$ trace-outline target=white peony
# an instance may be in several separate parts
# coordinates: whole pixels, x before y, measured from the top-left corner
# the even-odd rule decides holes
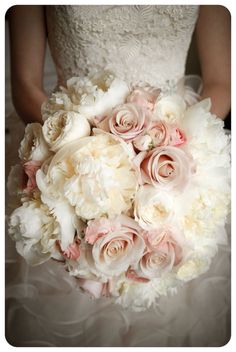
[[[177,276],[178,279],[186,282],[191,280],[197,277],[207,271],[209,267],[210,263],[210,262],[209,258],[205,257],[196,257],[186,261],[182,266],[178,269]]]
[[[167,122],[172,123],[180,123],[183,118],[186,107],[184,100],[181,96],[174,94],[172,95],[163,96],[162,98],[158,99],[155,105],[154,110],[154,114],[160,119]]]
[[[30,160],[43,162],[44,161],[49,157],[51,153],[45,140],[43,136],[42,129],[42,127],[40,123],[31,123],[26,126],[25,130],[25,134],[23,139],[21,142],[19,152],[19,156],[22,161],[28,161]]]
[[[140,188],[136,194],[134,207],[134,211],[135,219],[139,224],[142,228],[147,230],[156,228],[171,221],[174,215],[174,205],[173,200],[170,194],[164,191],[156,189],[156,188],[150,185],[145,185],[140,187]]]
[[[67,88],[65,91],[68,95],[73,103],[73,104],[78,106],[78,111],[84,116],[89,119],[93,118],[93,117],[102,115],[104,116],[111,111],[112,108],[120,104],[124,103],[125,99],[129,92],[129,88],[127,84],[123,81],[115,77],[108,72],[103,72],[102,74],[98,74],[94,75],[89,78],[82,79],[78,77],[74,77],[67,81]]]
[[[210,113],[211,102],[210,99],[205,99],[200,102],[187,109],[183,121],[183,126],[188,143],[188,147],[193,157],[198,163],[198,167],[202,167],[206,169],[213,167],[215,168],[219,167],[230,168],[230,137],[225,133],[223,121]]]
[[[88,121],[85,117],[78,113],[71,111],[67,112],[62,110],[59,110],[52,115],[48,117],[48,118],[44,123],[42,130],[45,139],[49,146],[51,150],[55,152],[68,143],[78,139],[82,137],[90,135],[90,125]]]
[[[43,121],[47,120],[48,118],[56,112],[60,110],[69,111],[73,111],[78,112],[78,110],[77,106],[73,104],[70,98],[66,92],[61,91],[57,91],[57,92],[51,94],[51,96],[42,104],[41,108],[41,112]]]
[[[43,198],[51,190],[55,194],[65,197],[70,205],[75,207],[75,211],[78,216],[87,220],[99,217],[103,215],[114,216],[128,211],[132,205],[132,201],[137,187],[137,182],[127,150],[121,143],[108,134],[98,134],[98,135],[83,138],[66,146],[57,152],[51,162],[46,176],[47,186],[42,192]]]
[[[59,227],[54,217],[50,213],[47,207],[37,200],[33,200],[24,203],[21,207],[15,209],[11,215],[9,221],[9,233],[16,243],[16,248],[19,254],[24,257],[28,264],[33,265],[37,265],[49,260],[55,250],[55,242],[59,237]]]
[[[203,246],[205,242],[208,243],[209,238],[213,240],[214,243],[220,243],[225,242],[224,231],[221,231],[218,233],[217,229],[219,228],[222,230],[226,221],[227,216],[229,208],[230,199],[230,195],[210,188],[206,189],[202,188],[202,190],[197,193],[195,198],[191,200],[186,209],[184,215],[182,219],[182,224],[187,238],[194,243],[199,244],[199,240]],[[185,197],[187,202],[187,195],[186,197]]]
[[[36,179],[38,187],[41,192],[41,199],[43,203],[47,205],[51,212],[57,220],[60,231],[60,241],[61,249],[64,250],[71,244],[73,243],[75,232],[79,233],[79,222],[74,210],[74,207],[72,207],[62,193],[61,194],[57,184],[50,183],[47,177],[44,172],[47,172],[44,170],[39,170],[36,175]]]

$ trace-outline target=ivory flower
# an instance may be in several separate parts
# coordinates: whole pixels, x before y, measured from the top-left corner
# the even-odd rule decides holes
[[[82,137],[90,135],[90,125],[86,118],[78,113],[71,111],[67,112],[65,111],[59,110],[52,115],[45,121],[42,129],[44,137],[49,146],[51,150],[55,152],[61,148],[65,145]]]
[[[48,208],[37,200],[31,200],[33,201],[26,202],[20,207],[15,209],[13,213],[11,214],[9,222],[9,233],[16,242],[16,248],[19,254],[24,257],[28,264],[33,265],[37,265],[49,260],[55,250],[55,242],[59,237],[59,230],[58,225],[54,217],[49,212]]]
[[[162,98],[158,99],[155,105],[154,110],[155,115],[160,119],[167,122],[172,123],[180,123],[182,120],[186,109],[186,105],[183,98],[181,96],[173,94],[174,95],[163,96]]]
[[[156,228],[171,221],[174,215],[174,205],[173,200],[169,194],[169,193],[159,190],[149,185],[141,186],[137,193],[135,198],[134,209],[135,220],[137,221],[142,228],[147,230]]]
[[[26,126],[25,130],[25,134],[23,139],[21,142],[19,152],[19,156],[21,160],[25,161],[29,161],[31,160],[41,162],[45,161],[50,155],[51,153],[45,140],[42,133],[42,128],[41,124],[37,123],[31,123]]]

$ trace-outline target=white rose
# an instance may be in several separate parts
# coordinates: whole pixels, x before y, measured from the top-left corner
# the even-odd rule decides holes
[[[181,96],[173,94],[174,95],[165,96],[160,99],[158,99],[155,105],[154,109],[154,113],[160,119],[170,123],[179,123],[183,118],[184,113],[186,108],[186,105],[183,98]]]
[[[31,123],[26,126],[25,130],[25,134],[23,139],[21,142],[19,152],[19,156],[21,160],[26,161],[32,160],[35,161],[39,161],[43,162],[44,161],[50,156],[51,152],[50,152],[47,144],[43,136],[42,129],[42,127],[40,123]]]
[[[57,223],[52,215],[50,215],[48,208],[37,200],[31,200],[33,201],[26,202],[20,207],[14,210],[10,217],[9,224],[9,233],[16,243],[16,248],[19,254],[23,256],[29,265],[37,265],[49,260],[55,250],[54,246],[59,234],[59,229]]]
[[[82,137],[90,135],[90,125],[87,119],[78,113],[71,111],[67,112],[61,110],[56,112],[52,115],[45,121],[42,129],[44,137],[49,146],[51,150],[55,152],[68,143],[78,139]]]
[[[158,190],[154,187],[149,185],[145,185],[140,187],[140,188],[136,194],[134,207],[134,211],[135,219],[143,229],[149,230],[150,229],[154,229],[160,226],[169,222],[173,217],[174,213],[173,209],[174,207],[173,200],[168,192]]]

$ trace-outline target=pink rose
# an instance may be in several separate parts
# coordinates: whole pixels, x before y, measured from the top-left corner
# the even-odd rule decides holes
[[[136,167],[138,172],[140,185],[147,183],[152,185],[155,187],[162,186],[168,189],[176,188],[181,189],[185,186],[189,179],[192,172],[193,172],[192,165],[192,161],[188,155],[181,149],[171,146],[167,146],[163,147],[158,147],[148,152],[140,152],[134,159],[134,164]]]
[[[139,106],[135,104],[125,104],[121,105],[114,109],[109,120],[109,126],[111,133],[120,137],[128,142],[133,140],[145,132],[149,127],[151,119],[150,113],[146,111]]]
[[[30,192],[31,191],[37,187],[36,178],[36,173],[40,168],[42,164],[40,161],[35,161],[31,160],[23,164],[23,167],[24,173],[26,177],[23,177],[23,183],[22,188],[25,189]]]
[[[145,109],[149,109],[149,110],[153,111],[156,101],[161,91],[160,89],[156,89],[149,86],[145,86],[147,87],[139,87],[135,88],[127,98],[127,102],[130,103],[134,103]]]
[[[168,125],[164,122],[158,121],[156,122],[154,122],[152,126],[148,132],[149,136],[151,137],[152,141],[154,147],[165,146],[169,144],[170,136]]]
[[[114,222],[112,222],[106,218],[101,218],[88,222],[88,226],[85,231],[85,239],[89,244],[93,244],[100,238],[104,236],[110,232],[115,231],[119,228],[118,224]]]
[[[73,243],[71,243],[63,252],[61,249],[61,253],[66,259],[73,260],[77,260],[80,256],[80,244],[81,242],[79,238],[76,238]]]
[[[179,146],[185,143],[186,141],[186,137],[184,133],[179,128],[175,126],[171,126],[170,129],[169,145],[175,146]]]
[[[118,275],[127,270],[130,265],[134,263],[137,263],[142,256],[145,244],[142,235],[140,234],[142,230],[134,220],[122,214],[114,219],[102,219],[91,221],[89,221],[85,237],[86,241],[93,244],[92,251],[92,255],[96,269],[102,273],[108,276]]]
[[[153,230],[144,234],[145,239],[147,247],[147,251],[142,258],[139,263],[137,271],[139,275],[142,275],[148,279],[157,278],[163,274],[169,272],[176,266],[180,263],[183,257],[183,251],[181,243],[183,240],[180,235],[176,236],[172,230],[167,228],[163,228],[158,230]]]

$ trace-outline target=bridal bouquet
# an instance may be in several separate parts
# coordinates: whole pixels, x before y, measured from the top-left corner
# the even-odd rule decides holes
[[[177,287],[207,271],[219,245],[226,243],[227,237],[224,229],[230,202],[230,157],[229,137],[225,134],[222,121],[210,113],[211,99],[206,99],[189,106],[178,94],[164,94],[158,88],[145,85],[130,87],[123,81],[109,73],[105,72],[81,79],[74,77],[69,80],[66,87],[53,94],[42,107],[43,127],[38,122],[27,125],[19,150],[20,163],[12,168],[8,181],[9,191],[19,196],[20,206],[14,210],[9,219],[9,232],[16,245],[17,252],[31,265],[42,264],[51,258],[62,262],[69,274],[77,278],[79,287],[94,297],[108,296],[124,306],[138,310],[145,309],[156,303],[159,296],[174,292]]]

